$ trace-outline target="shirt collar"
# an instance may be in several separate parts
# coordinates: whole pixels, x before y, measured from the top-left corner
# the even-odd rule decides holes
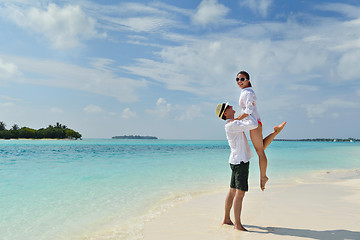
[[[242,89],[242,91],[248,90],[252,90],[252,87],[249,87]]]

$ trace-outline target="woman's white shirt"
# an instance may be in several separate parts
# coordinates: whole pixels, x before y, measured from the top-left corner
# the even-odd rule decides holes
[[[260,114],[259,113],[256,106],[256,101],[257,99],[254,90],[251,88],[253,87],[250,87],[242,89],[239,100],[239,104],[241,108],[243,113],[254,116],[254,117],[256,120],[261,122]]]

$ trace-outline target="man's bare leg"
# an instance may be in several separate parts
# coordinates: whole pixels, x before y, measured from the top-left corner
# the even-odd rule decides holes
[[[245,231],[247,231],[247,229],[245,229],[241,223],[241,216],[242,204],[245,194],[245,192],[241,190],[237,189],[236,190],[236,191],[234,199],[234,211],[235,223],[234,228],[238,230]]]
[[[232,225],[234,225],[230,218],[230,212],[233,204],[234,196],[235,198],[236,189],[231,187],[226,197],[225,204],[225,216],[223,222],[223,224]]]

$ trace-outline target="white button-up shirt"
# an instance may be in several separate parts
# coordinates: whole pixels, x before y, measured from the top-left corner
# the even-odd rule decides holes
[[[256,101],[257,99],[254,90],[251,88],[253,87],[250,87],[242,89],[239,99],[239,104],[242,109],[243,113],[249,114],[254,116],[256,120],[261,122],[260,114],[259,113],[256,106]]]
[[[247,118],[240,120],[227,120],[225,125],[225,129],[226,135],[231,151],[229,159],[229,163],[236,165],[242,162],[247,163],[253,155],[244,132],[245,131],[254,129],[258,127],[258,123],[253,119],[250,119],[254,117],[249,115]]]

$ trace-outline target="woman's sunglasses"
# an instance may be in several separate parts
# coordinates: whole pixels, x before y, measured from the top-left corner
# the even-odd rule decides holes
[[[236,82],[240,81],[243,82],[247,80],[249,80],[243,77],[241,78],[236,78]]]

